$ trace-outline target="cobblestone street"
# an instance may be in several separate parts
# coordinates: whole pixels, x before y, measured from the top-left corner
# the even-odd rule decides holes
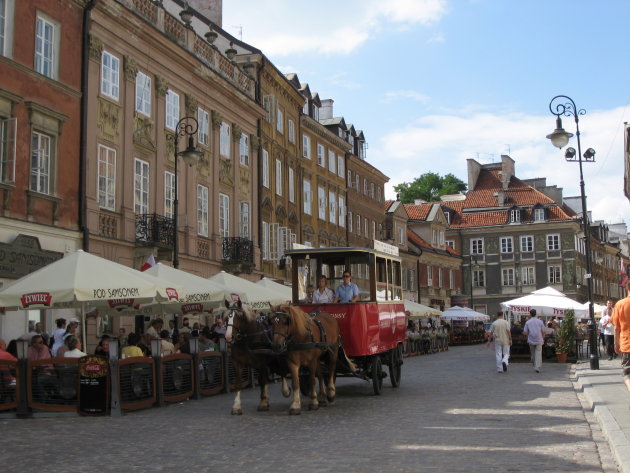
[[[525,362],[511,364],[507,374],[496,374],[493,352],[483,345],[450,348],[448,352],[405,359],[401,388],[393,389],[386,378],[382,396],[374,396],[369,382],[352,379],[338,379],[337,401],[333,406],[295,416],[288,416],[288,400],[281,397],[278,384],[272,387],[272,409],[268,412],[256,413],[258,391],[249,389],[242,394],[244,416],[230,416],[232,394],[127,414],[121,418],[95,418],[67,417],[1,420],[3,440],[0,462],[4,473],[41,470],[48,472],[82,471],[123,472],[135,471],[292,472],[559,472],[617,472],[610,451],[592,414],[583,410],[581,396],[573,389],[569,366],[545,362],[539,375]]]

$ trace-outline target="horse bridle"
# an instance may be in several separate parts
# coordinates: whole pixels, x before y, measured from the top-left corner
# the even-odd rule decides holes
[[[233,331],[232,335],[233,343],[246,343],[247,338],[252,338],[258,335],[264,334],[267,338],[267,340],[271,345],[271,339],[269,336],[269,330],[264,329],[259,331],[245,334],[240,331],[234,329],[234,319],[238,316],[244,316],[245,312],[242,308],[236,307],[232,307],[228,309],[226,328],[226,332]],[[265,317],[258,317],[255,322],[259,325],[265,325]]]
[[[276,324],[280,323],[281,316],[285,317],[287,322],[287,326],[290,326],[292,321],[291,318],[287,312],[279,311],[274,311],[268,318],[276,320],[270,320],[273,328],[273,336],[277,335],[284,338],[283,342],[279,344],[280,352],[286,351],[293,337],[287,332],[280,332],[276,330]]]

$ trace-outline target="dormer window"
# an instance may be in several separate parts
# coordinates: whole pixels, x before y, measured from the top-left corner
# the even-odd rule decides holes
[[[367,159],[366,158],[366,154],[367,144],[365,141],[359,141],[359,158],[363,160]]]
[[[319,121],[319,108],[318,106],[314,104],[313,107],[313,113],[312,118],[317,121]]]
[[[447,224],[450,225],[451,223],[451,214],[450,212],[446,212],[444,213],[446,220]]]
[[[533,220],[536,222],[541,222],[545,221],[545,209],[541,207],[534,209]]]
[[[509,223],[519,223],[521,220],[521,213],[520,209],[516,208],[514,208],[510,210],[509,219]]]

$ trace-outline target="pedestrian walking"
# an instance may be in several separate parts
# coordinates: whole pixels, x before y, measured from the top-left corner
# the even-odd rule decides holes
[[[496,319],[492,324],[490,328],[490,335],[487,343],[489,347],[491,342],[494,342],[496,365],[498,373],[502,373],[507,372],[508,368],[510,352],[510,346],[512,345],[512,341],[509,324],[504,318],[503,312],[499,311]]]
[[[531,317],[526,323],[522,332],[528,337],[527,341],[529,345],[531,358],[535,371],[539,374],[542,364],[542,352],[545,336],[545,324],[537,317],[537,313],[535,309],[531,309],[530,312]]]
[[[612,321],[614,328],[614,342],[615,352],[621,355],[621,361],[622,373],[626,387],[630,392],[630,279],[625,282],[625,287],[628,295],[616,304],[613,312]]]
[[[608,360],[612,360],[615,355],[614,350],[614,324],[612,323],[612,319],[613,309],[612,302],[608,299],[606,308],[602,312],[602,317],[600,321],[604,338],[606,351],[608,355]]]

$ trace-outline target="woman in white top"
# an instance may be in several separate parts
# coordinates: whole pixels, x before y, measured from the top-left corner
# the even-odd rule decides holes
[[[327,287],[327,276],[321,275],[318,281],[318,288],[314,291],[313,295],[312,302],[320,304],[323,303],[332,303],[334,299],[334,293],[331,289]]]
[[[66,345],[68,346],[68,350],[64,353],[64,357],[73,358],[80,358],[87,355],[87,354],[81,351],[81,343],[77,337],[73,335],[66,338]]]
[[[64,336],[66,332],[66,319],[60,318],[55,321],[58,328],[53,332],[52,336],[53,340],[53,344],[51,349],[51,353],[54,358],[57,353],[58,348],[64,345]]]

